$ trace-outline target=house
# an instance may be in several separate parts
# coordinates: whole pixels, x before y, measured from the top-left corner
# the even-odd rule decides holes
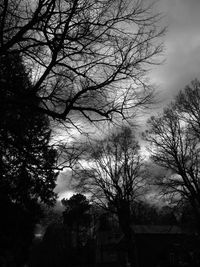
[[[184,230],[177,226],[165,225],[133,225],[132,228],[134,235],[135,233],[136,246],[139,264],[140,267],[185,267],[200,266],[199,255],[199,251],[197,248],[198,239],[193,232]],[[123,235],[118,228],[107,225],[107,227],[102,228],[100,227],[96,236],[96,266],[102,267],[123,266],[129,266],[126,245]]]
[[[50,225],[47,229],[43,239],[35,248],[32,253],[32,257],[30,267],[41,266],[50,266],[97,267],[114,267],[129,266],[126,241],[119,227],[117,220],[112,216],[106,214],[99,217],[95,225],[92,226],[91,235],[88,236],[87,242],[77,243],[77,239],[76,232],[62,224],[54,225]],[[132,229],[135,236],[136,246],[136,252],[138,256],[139,267],[200,267],[199,241],[194,232],[173,225],[133,225]]]
[[[190,231],[188,231],[177,226],[165,225],[136,225],[132,227],[136,237],[137,250],[139,261],[141,267],[159,266],[166,267],[181,267],[186,266],[191,267],[195,264],[194,254],[195,244],[197,241],[194,234]]]

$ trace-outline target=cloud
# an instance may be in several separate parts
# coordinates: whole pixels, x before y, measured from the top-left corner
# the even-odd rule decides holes
[[[57,184],[54,190],[58,195],[58,199],[67,198],[71,197],[73,195],[73,191],[71,187],[71,171],[69,170],[65,170],[64,172],[60,172],[60,173],[57,180]]]
[[[200,15],[199,17],[200,9],[200,0],[160,0],[157,5],[157,9],[162,12],[165,16],[163,23],[168,26],[168,30],[164,39],[165,49],[165,58],[166,60],[164,64],[156,67],[151,73],[151,79],[153,83],[157,84],[158,92],[160,93],[160,97],[164,105],[173,99],[180,89],[184,89],[186,85],[190,83],[195,78],[200,78]],[[71,196],[73,192],[70,184],[71,178],[71,173],[68,171],[60,174],[58,178],[57,185],[55,191],[59,194],[59,198]]]
[[[154,69],[151,75],[153,82],[158,84],[158,90],[161,94],[161,98],[166,102],[172,99],[175,94],[181,89],[182,89],[195,78],[200,78],[200,32],[199,28],[200,22],[200,18],[199,14],[200,10],[200,0],[161,0],[158,7],[165,16],[165,24],[168,25],[168,30],[166,34],[164,42],[165,44],[165,56],[166,60],[164,64]]]

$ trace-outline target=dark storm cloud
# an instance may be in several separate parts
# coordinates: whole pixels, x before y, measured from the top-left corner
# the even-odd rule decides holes
[[[158,7],[165,16],[165,24],[168,25],[168,30],[164,39],[165,49],[165,62],[162,66],[158,66],[153,72],[152,77],[153,81],[158,85],[158,88],[161,93],[163,99],[167,100],[172,98],[179,90],[184,88],[188,84],[195,78],[200,78],[200,4],[200,0],[160,0]]]

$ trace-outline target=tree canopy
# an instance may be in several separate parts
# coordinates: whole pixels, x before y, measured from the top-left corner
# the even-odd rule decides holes
[[[55,203],[56,195],[53,191],[56,182],[57,172],[55,172],[56,160],[56,151],[49,145],[50,135],[49,121],[47,117],[31,110],[28,106],[16,106],[15,101],[26,98],[31,88],[31,84],[28,73],[26,73],[20,55],[10,55],[8,56],[1,56],[0,65],[0,98],[5,102],[0,108],[0,195],[2,215],[0,223],[0,231],[1,241],[0,243],[1,251],[0,255],[8,264],[9,260],[21,266],[26,258],[29,246],[33,237],[34,228],[41,215],[40,203],[49,205]],[[33,101],[39,105],[38,99],[33,98],[29,101]]]
[[[86,155],[84,159],[87,163],[81,162],[82,166],[79,165],[75,172],[74,176],[78,178],[78,188],[90,193],[93,200],[108,210],[116,215],[120,227],[125,237],[127,244],[127,249],[129,261],[132,266],[137,266],[137,256],[135,244],[135,238],[131,226],[131,220],[132,208],[134,211],[134,202],[141,198],[144,192],[144,182],[141,174],[142,172],[142,159],[139,152],[139,145],[132,131],[129,127],[121,127],[118,132],[113,132],[109,136],[102,140],[98,140],[94,144],[86,145]]]
[[[169,105],[159,116],[153,117],[148,121],[149,129],[146,133],[146,137],[151,145],[151,155],[156,164],[160,165],[170,170],[167,176],[161,178],[159,183],[165,191],[167,193],[171,195],[173,200],[178,201],[186,199],[192,206],[197,217],[196,218],[199,223],[200,215],[200,190],[200,168],[199,161],[200,157],[199,142],[199,115],[200,99],[199,94],[200,84],[197,80],[192,82],[191,86],[187,86],[184,91],[180,92],[172,104]]]
[[[159,39],[163,32],[159,26],[160,14],[152,14],[152,6],[141,0],[102,0],[72,0],[40,0],[36,1],[6,0],[0,4],[0,55],[20,54],[27,68],[32,71],[32,89],[27,97],[13,100],[17,106],[27,106],[48,115],[54,119],[64,120],[71,125],[84,118],[90,121],[103,120],[112,120],[115,113],[125,118],[132,115],[133,111],[128,112],[130,108],[142,106],[151,101],[152,91],[145,81],[144,76],[149,64],[155,63],[155,56],[163,50]],[[30,100],[33,95],[39,100],[40,105]]]
[[[85,154],[79,161],[80,165],[76,165],[78,169],[74,168],[74,178],[77,179],[77,187],[92,194],[93,198],[100,201],[105,204],[117,205],[118,200],[123,200],[128,202],[133,201],[141,194],[140,190],[142,186],[142,179],[140,175],[142,164],[142,159],[139,152],[139,145],[132,131],[129,127],[123,127],[114,132],[101,140],[96,140],[96,142],[85,145]]]
[[[28,75],[25,71],[21,58],[18,56],[10,56],[8,57],[2,57],[0,64],[1,68],[0,73],[1,93],[1,99],[11,99],[10,104],[1,106],[0,138],[1,168],[1,178],[2,190],[7,193],[11,200],[21,203],[26,204],[29,199],[39,200],[45,203],[50,203],[55,200],[55,195],[53,191],[57,174],[54,169],[56,165],[56,151],[49,145],[50,135],[51,131],[50,131],[48,118],[44,115],[34,112],[28,106],[18,107],[11,101],[17,101],[26,97],[31,89],[31,84]],[[36,103],[39,105],[38,99],[33,98],[29,100]],[[6,191],[4,187],[8,188]]]
[[[70,226],[74,226],[73,225],[78,223],[83,225],[88,225],[89,221],[90,221],[90,217],[88,213],[89,209],[90,211],[90,206],[89,201],[84,195],[80,194],[75,194],[69,199],[62,199],[62,201],[61,201],[65,208],[65,209],[64,213],[63,211],[64,223]]]

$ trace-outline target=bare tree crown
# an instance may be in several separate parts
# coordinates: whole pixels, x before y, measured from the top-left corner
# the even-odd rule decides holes
[[[27,67],[30,71],[34,82],[32,91],[40,99],[41,103],[39,110],[55,119],[64,120],[74,124],[73,114],[78,114],[89,121],[100,120],[112,120],[115,113],[123,117],[131,115],[128,110],[133,107],[144,105],[151,100],[151,90],[147,90],[145,95],[137,91],[138,86],[147,89],[143,79],[146,71],[147,64],[154,64],[155,56],[162,51],[162,45],[157,41],[163,32],[158,26],[160,14],[152,15],[150,6],[145,6],[143,1],[117,0],[41,0],[34,1],[20,0],[3,0],[0,6],[0,56],[7,56],[14,53],[18,53],[22,56]],[[20,105],[27,105],[36,108],[29,98],[21,100]]]
[[[161,185],[164,192],[171,195],[173,201],[188,200],[193,207],[199,222],[200,214],[200,160],[199,137],[199,118],[200,98],[199,94],[200,88],[200,81],[194,80],[191,84],[186,87],[185,90],[181,91],[173,102],[159,116],[153,117],[148,121],[149,129],[146,133],[146,137],[151,145],[151,152],[152,158],[155,162],[157,164],[171,171],[164,177],[160,177],[158,184]]]

